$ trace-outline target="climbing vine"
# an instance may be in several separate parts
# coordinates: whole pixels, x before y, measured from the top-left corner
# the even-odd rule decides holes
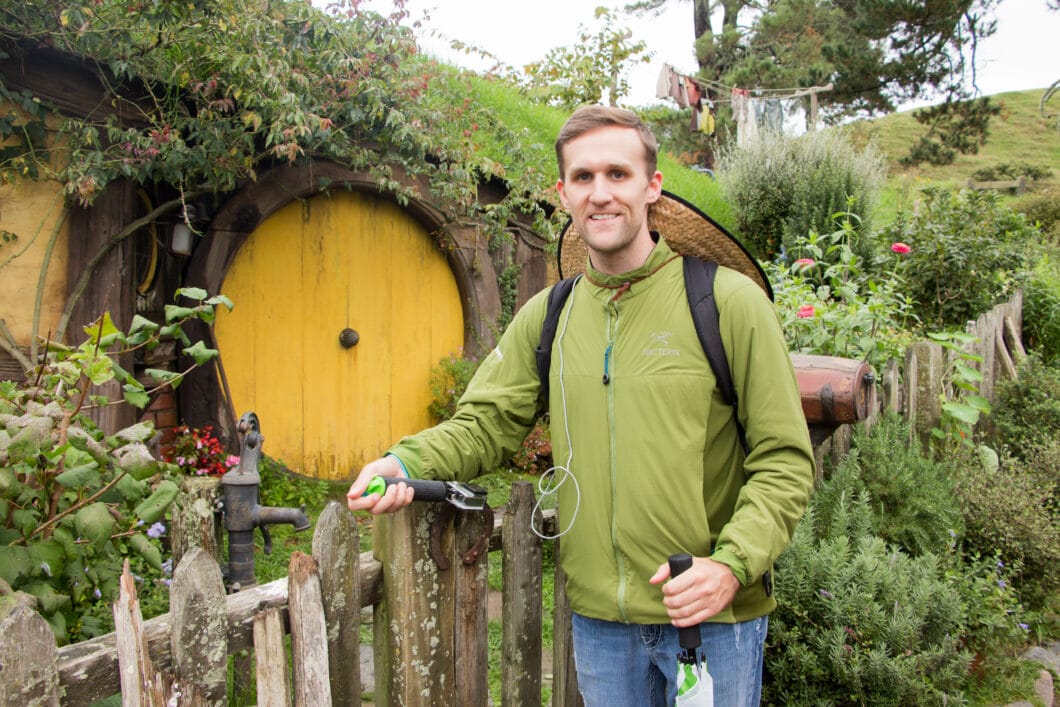
[[[272,166],[324,159],[373,175],[380,189],[395,192],[402,201],[411,195],[396,173],[425,180],[435,201],[449,205],[453,218],[472,216],[498,231],[518,212],[536,214],[540,190],[520,182],[522,169],[504,169],[481,150],[482,141],[506,142],[504,123],[470,98],[470,90],[454,101],[454,74],[418,53],[403,0],[395,0],[388,16],[368,11],[356,0],[340,0],[321,10],[297,0],[213,0],[204,3],[169,0],[0,0],[0,56],[17,60],[46,47],[80,59],[98,78],[103,91],[99,105],[114,107],[96,117],[62,117],[46,98],[12,91],[0,82],[0,99],[12,107],[0,121],[0,176],[55,180],[70,200],[89,205],[116,178],[171,185],[179,191],[230,192]],[[476,200],[481,179],[502,173],[513,188],[509,198],[484,210]],[[45,151],[43,121],[47,113],[57,118],[56,136]]]

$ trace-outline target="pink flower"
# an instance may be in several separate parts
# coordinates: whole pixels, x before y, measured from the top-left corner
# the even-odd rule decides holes
[[[810,258],[801,258],[796,260],[794,264],[802,269],[807,269],[816,265],[816,261]]]
[[[815,315],[815,309],[814,305],[810,304],[806,304],[801,306],[800,307],[795,315],[799,318],[813,318]]]
[[[226,466],[233,467],[239,464],[240,458],[235,455],[229,455],[226,460]]]
[[[896,242],[891,245],[892,252],[899,254],[908,254],[911,250],[910,246],[902,242]]]

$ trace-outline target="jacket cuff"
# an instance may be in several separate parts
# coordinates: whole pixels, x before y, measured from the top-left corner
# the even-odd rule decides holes
[[[742,586],[746,586],[750,583],[746,563],[730,550],[723,548],[719,548],[711,555],[710,559],[717,562],[728,566]]]
[[[407,478],[422,478],[422,468],[419,459],[408,454],[407,450],[401,450],[396,447],[387,451],[385,455],[394,457],[398,462],[402,470]]]

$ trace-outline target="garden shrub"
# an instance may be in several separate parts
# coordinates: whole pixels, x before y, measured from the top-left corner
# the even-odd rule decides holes
[[[1033,352],[1017,368],[1017,378],[1000,380],[996,385],[992,417],[996,430],[997,444],[1019,459],[1027,459],[1027,453],[1037,445],[1047,441],[1060,439],[1060,369],[1045,364],[1040,356]]]
[[[1015,161],[1010,163],[1004,162],[979,169],[972,173],[972,178],[977,181],[988,181],[1015,180],[1022,176],[1030,180],[1041,180],[1052,176],[1052,169],[1036,166],[1024,161]]]
[[[1050,235],[1055,242],[1060,234],[1060,199],[1053,188],[1025,195],[1012,202],[1012,208],[1026,215],[1029,222],[1038,224],[1043,234]]]
[[[796,138],[766,135],[742,147],[731,148],[721,153],[718,165],[719,179],[735,216],[741,239],[759,260],[773,260],[782,249],[790,251],[795,240],[813,231],[823,233],[834,231],[835,214],[851,213],[858,229],[855,236],[869,226],[868,218],[875,203],[885,172],[885,161],[871,145],[860,151],[853,147],[848,138],[837,131],[816,131]],[[849,244],[856,252],[859,248],[859,242]]]
[[[872,512],[872,531],[889,544],[898,545],[913,556],[929,553],[945,555],[954,537],[960,534],[963,528],[960,508],[954,496],[954,484],[948,467],[923,455],[919,445],[907,422],[897,414],[886,414],[873,426],[869,434],[860,426],[855,433],[853,450],[839,463],[827,487],[818,491],[816,503],[823,512],[821,522],[826,522],[840,497],[863,495]]]
[[[960,646],[964,613],[961,598],[946,581],[938,557],[929,553],[915,558],[864,531],[872,514],[865,496],[841,496],[826,518],[814,508],[806,515],[777,565],[777,610],[771,615],[763,696],[765,704],[829,704],[928,705],[959,701],[972,656]]]
[[[194,306],[165,305],[165,327],[136,315],[127,333],[116,328],[108,312],[84,329],[89,338],[74,348],[50,341],[39,365],[28,373],[26,382],[0,381],[0,582],[37,598],[37,610],[49,624],[60,645],[108,632],[113,625],[109,604],[117,597],[124,561],[128,560],[144,588],[164,580],[161,539],[166,531],[163,517],[180,490],[174,477],[180,470],[153,457],[149,447],[155,434],[153,423],[141,422],[106,436],[87,414],[91,408],[111,404],[103,386],[114,382],[127,403],[143,408],[151,397],[143,382],[116,362],[158,345],[161,336],[170,336],[184,344],[180,351],[201,365],[218,355],[200,342],[192,344],[181,328],[188,321],[214,322],[216,304],[232,305],[224,296],[210,297],[198,288],[181,288],[176,297],[194,301]],[[147,368],[144,378],[175,387],[184,374]]]
[[[997,194],[967,190],[956,193],[936,187],[923,191],[924,200],[912,211],[901,211],[894,221],[877,234],[878,241],[888,248],[895,242],[906,243],[910,248],[902,272],[907,288],[907,294],[917,302],[919,315],[923,324],[930,329],[963,328],[968,320],[972,320],[995,304],[1010,297],[1039,259],[1040,232],[1024,216],[1003,205]]]
[[[479,364],[478,360],[463,357],[462,353],[458,352],[441,359],[431,372],[429,381],[433,398],[428,410],[433,420],[439,422],[450,419],[455,413],[458,401],[465,391]]]
[[[1045,257],[1040,261],[1023,285],[1023,337],[1028,346],[1033,348],[1047,364],[1055,366],[1060,365],[1060,267],[1056,258]]]
[[[991,463],[978,463],[971,457],[956,467],[956,489],[965,525],[964,545],[967,552],[984,556],[997,555],[1000,560],[1012,568],[1022,596],[1029,605],[1038,606],[1049,592],[1055,592],[1060,585],[1060,440],[1053,438],[1028,450],[1026,461],[1007,455]]]

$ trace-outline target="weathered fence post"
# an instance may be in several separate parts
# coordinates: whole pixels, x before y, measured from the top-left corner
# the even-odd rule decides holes
[[[941,401],[939,397],[943,390],[943,351],[941,345],[928,341],[913,343],[907,350],[905,368],[906,383],[905,388],[905,416],[910,425],[911,432],[917,436],[923,448],[928,449],[931,443],[931,430],[938,426],[941,418]]]
[[[565,592],[565,575],[561,567],[561,550],[560,539],[554,541],[554,560],[555,564],[554,587],[553,646],[554,656],[553,705],[560,707],[580,707],[584,704],[577,686],[571,623],[571,608]]]
[[[23,592],[11,592],[7,584],[0,580],[0,705],[25,705],[58,706],[61,694],[57,664],[57,647],[55,637],[44,618],[36,610],[36,598]]]
[[[455,515],[454,544],[449,560],[454,599],[451,612],[442,608],[446,622],[451,621],[454,649],[457,705],[485,705],[489,702],[488,679],[488,557],[488,540],[493,531],[492,512],[462,512]],[[480,547],[477,553],[471,548]]]
[[[382,565],[384,578],[383,596],[376,608],[374,619],[376,702],[380,704],[423,705],[452,704],[485,704],[487,687],[486,563],[484,550],[465,565],[464,556],[486,529],[487,513],[457,512],[454,524],[451,510],[444,505],[413,503],[408,509],[377,519],[374,533],[375,553]],[[440,570],[439,561],[448,568]]]
[[[513,484],[510,499],[504,513],[502,536],[502,570],[503,612],[501,681],[502,687],[502,705],[509,706],[538,704],[541,698],[542,616],[542,540],[530,529],[543,527],[540,511],[535,513],[535,500],[533,484],[522,481]]]
[[[297,551],[292,554],[289,566],[288,589],[289,616],[290,620],[294,685],[294,703],[300,707],[328,706],[332,704],[330,686],[327,653],[327,636],[317,564],[312,556]]]
[[[324,509],[317,521],[312,542],[312,553],[318,564],[327,632],[329,673],[332,699],[335,705],[356,705],[360,703],[360,600],[359,535],[357,525],[351,513],[339,503],[332,501]]]
[[[430,553],[432,525],[439,514],[439,506],[414,503],[405,510],[377,518],[374,527],[375,555],[382,565],[384,579],[383,596],[374,613],[375,701],[380,704],[414,706],[436,704],[455,704],[452,645],[442,637],[440,613],[445,609],[440,572]],[[453,546],[451,527],[437,539],[440,547]]]
[[[185,477],[181,482],[181,490],[170,510],[170,536],[173,566],[177,567],[188,550],[195,546],[200,547],[218,562],[222,560],[223,534],[223,526],[215,521],[215,509],[218,498],[220,481],[218,477]]]
[[[192,547],[177,566],[170,589],[170,616],[172,624],[170,643],[174,671],[181,682],[193,684],[198,695],[211,705],[227,705],[227,688],[228,622],[225,590],[220,569],[214,557],[200,547]]]
[[[290,697],[290,685],[285,644],[284,611],[279,608],[272,608],[253,616],[254,651],[256,667],[256,685],[257,707],[287,707],[291,704]]]

